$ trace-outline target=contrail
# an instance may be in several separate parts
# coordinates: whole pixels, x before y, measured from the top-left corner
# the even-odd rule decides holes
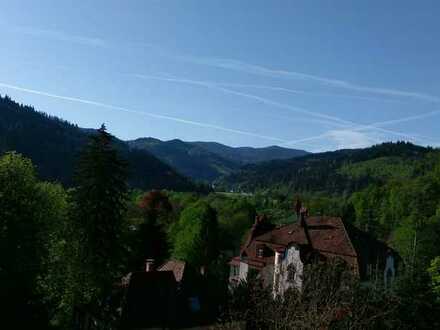
[[[140,43],[124,42],[128,45],[139,44],[157,51],[162,55],[174,60],[201,65],[203,65],[261,76],[280,78],[298,79],[303,80],[310,81],[329,86],[349,90],[389,96],[394,97],[404,97],[418,99],[436,103],[440,102],[439,97],[424,93],[387,88],[373,87],[359,84],[348,81],[320,76],[306,73],[281,69],[275,69],[234,59],[214,58],[176,54],[166,49],[155,44],[144,42]],[[17,26],[13,29],[20,33],[46,38],[59,41],[63,41],[95,47],[109,47],[108,41],[102,38],[74,35],[58,30],[52,30],[44,29],[28,26]],[[337,96],[339,95],[330,93],[327,95]],[[351,98],[357,96],[347,96]],[[391,100],[382,100],[386,102]]]
[[[402,137],[414,139],[414,136],[407,134],[374,126],[375,125],[363,125],[334,116],[329,115],[318,112],[314,112],[300,107],[297,107],[281,103],[252,94],[237,91],[227,88],[219,86],[216,82],[208,82],[188,79],[176,78],[171,78],[149,75],[133,74],[132,76],[143,79],[151,79],[195,85],[222,91],[229,94],[240,96],[255,100],[265,104],[299,113],[301,113],[318,118],[332,121],[349,126],[354,127],[358,130],[364,130],[371,129]],[[293,143],[298,140],[286,142],[289,143]]]
[[[285,120],[295,123],[303,122],[304,123],[322,124],[323,125],[332,126],[338,128],[346,128],[350,126],[343,124],[342,124],[332,121],[323,120],[314,118],[296,117],[289,116],[272,113],[266,113],[265,115],[269,117],[274,118]]]
[[[207,123],[190,120],[186,119],[153,113],[134,110],[127,108],[90,100],[74,97],[60,95],[37,90],[22,87],[0,82],[0,86],[3,87],[19,91],[48,97],[67,101],[91,105],[107,109],[151,117],[152,118],[167,120],[190,125],[201,127],[214,129],[232,133],[255,137],[285,143],[287,140],[279,138],[250,132],[241,130],[224,127]]]
[[[188,79],[163,77],[151,75],[137,74],[133,74],[132,76],[143,79],[152,79],[171,82],[181,83],[195,85],[213,89],[225,92],[225,93],[248,98],[273,106],[280,108],[285,109],[315,117],[328,120],[339,122],[339,123],[352,125],[353,123],[344,120],[337,117],[332,116],[324,114],[317,112],[310,111],[302,108],[288,105],[271,100],[252,94],[237,91],[222,87],[218,85],[214,82],[208,82]]]
[[[357,99],[374,101],[396,103],[403,103],[403,102],[396,100],[387,99],[371,97],[367,97],[354,95],[331,93],[327,93],[311,92],[307,91],[276,86],[265,85],[251,84],[247,84],[224,82],[198,81],[187,79],[183,79],[175,78],[167,74],[165,74],[169,77],[163,77],[151,75],[137,74],[131,74],[131,76],[148,79],[156,79],[161,80],[170,79],[167,81],[184,82],[199,85],[205,86],[210,85],[210,87],[218,86],[223,87],[228,87],[251,88],[278,91],[293,94],[297,94],[319,96],[328,96],[344,98],[353,99]]]
[[[410,139],[418,139],[413,135],[412,135],[378,127],[378,126],[382,125],[400,122],[397,120],[386,122],[380,122],[366,125],[358,124],[354,122],[342,119],[341,118],[307,110],[303,108],[291,106],[264,98],[256,95],[245,93],[239,92],[232,90],[216,86],[215,88],[225,91],[225,92],[254,99],[261,102],[274,106],[318,117],[331,120],[347,125],[357,128],[353,130],[359,131],[366,130],[370,129]],[[418,136],[423,140],[427,140],[433,142],[430,138],[426,137]],[[414,119],[418,119],[417,115],[410,118],[404,118],[408,121]],[[375,142],[379,142],[378,140]],[[402,119],[399,120],[403,121]]]
[[[311,81],[329,86],[343,89],[389,96],[408,97],[436,103],[440,102],[440,98],[439,97],[423,93],[386,88],[382,88],[366,86],[342,80],[324,77],[305,73],[280,69],[273,69],[258,65],[251,64],[237,60],[232,59],[212,58],[205,58],[190,56],[174,56],[174,58],[193,63],[207,65],[214,67],[232,70],[257,75],[278,78],[284,78],[297,79]]]
[[[25,26],[18,26],[12,29],[18,32],[35,37],[41,37],[58,41],[68,42],[82,45],[86,46],[99,47],[106,47],[107,45],[105,40],[101,38],[84,36],[72,35],[58,30],[54,30],[42,29],[33,27]]]
[[[380,126],[382,126],[399,123],[411,121],[426,118],[440,114],[440,110],[436,110],[418,115],[415,115],[397,119],[373,123],[368,125],[356,126],[351,127],[344,129],[351,131],[360,131],[365,130],[370,128],[373,129],[380,129]],[[301,139],[293,140],[284,144],[288,145],[301,143],[314,140],[318,140],[332,135],[332,131],[327,131],[325,133]],[[414,140],[418,140],[414,135],[410,135],[402,133],[399,134],[404,137],[408,137]],[[430,141],[435,143],[433,144],[437,144],[439,143],[428,137],[420,136],[421,139]],[[388,130],[384,130],[384,132],[388,132]],[[393,133],[399,133],[395,132]]]
[[[363,100],[383,102],[396,103],[404,103],[401,101],[381,98],[353,95],[333,93],[327,93],[313,92],[301,90],[275,86],[265,85],[251,84],[229,83],[225,83],[221,82],[216,84],[219,86],[234,87],[251,88],[278,91],[293,94],[297,94],[317,96],[327,96],[343,98],[350,99],[358,99]]]
[[[370,125],[379,126],[383,126],[388,125],[405,122],[421,119],[426,118],[440,114],[440,110],[437,110],[429,112],[418,115],[415,115],[407,117],[391,120],[374,123]]]

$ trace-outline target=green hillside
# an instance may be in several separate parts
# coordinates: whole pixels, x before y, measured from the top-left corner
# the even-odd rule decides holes
[[[321,192],[333,195],[353,192],[361,189],[371,183],[385,181],[394,177],[409,177],[423,173],[430,165],[423,162],[427,154],[438,151],[404,142],[386,143],[363,149],[343,150],[315,154],[287,160],[280,160],[245,166],[238,172],[222,178],[217,181],[218,189],[251,192],[262,190],[276,190],[284,192]]]
[[[31,159],[36,166],[41,177],[46,180],[55,180],[67,185],[72,184],[72,177],[78,154],[85,144],[89,134],[94,134],[94,130],[84,129],[58,118],[49,116],[44,113],[36,111],[33,107],[18,104],[6,96],[0,98],[0,154],[9,151],[16,151]],[[195,186],[185,177],[177,173],[174,169],[146,151],[142,150],[131,150],[123,141],[117,140],[116,145],[120,152],[122,157],[128,161],[130,170],[129,183],[132,187],[146,189],[161,189],[194,190]]]

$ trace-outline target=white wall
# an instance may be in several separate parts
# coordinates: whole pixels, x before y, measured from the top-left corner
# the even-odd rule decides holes
[[[384,283],[385,287],[389,286],[394,280],[395,276],[395,263],[394,258],[392,255],[388,255],[386,259],[386,264],[384,272]]]
[[[240,262],[239,271],[239,279],[243,281],[247,280],[248,268],[248,264],[244,263],[245,262]]]
[[[303,264],[300,258],[300,252],[298,248],[294,246],[290,246],[286,251],[284,257],[281,261],[280,266],[280,273],[278,283],[278,288],[277,293],[280,294],[284,293],[287,289],[293,285],[300,290],[302,285]],[[294,278],[289,279],[289,269],[294,269]],[[291,265],[291,267],[288,266]]]

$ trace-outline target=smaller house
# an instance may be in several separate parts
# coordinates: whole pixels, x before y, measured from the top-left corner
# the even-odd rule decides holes
[[[152,327],[163,327],[168,328],[187,323],[191,318],[191,313],[200,310],[197,292],[194,288],[194,284],[200,274],[188,266],[186,262],[178,260],[169,260],[156,268],[152,259],[147,259],[145,265],[145,271],[141,271],[129,273],[121,279],[121,286],[126,289],[125,297],[125,301],[122,312],[121,322],[124,329],[132,329]]]
[[[177,282],[174,274],[172,270],[156,271],[151,260],[146,261],[145,271],[134,272],[130,273],[122,279],[122,284],[126,289],[124,305],[122,312],[121,323],[123,329],[135,329],[147,327],[170,327],[176,322],[177,306]]]
[[[250,231],[246,243],[241,247],[239,255],[233,258],[230,262],[231,270],[229,280],[231,285],[247,279],[249,272],[256,272],[266,286],[271,286],[274,294],[281,294],[293,285],[299,289],[302,287],[303,271],[305,265],[320,260],[326,260],[337,258],[344,261],[350,270],[363,281],[377,279],[380,272],[386,286],[393,280],[396,273],[396,265],[399,258],[395,252],[384,243],[353,227],[345,225],[340,217],[315,216],[309,217],[306,209],[302,208],[298,213],[299,222],[278,226],[272,225],[265,216],[258,216]]]

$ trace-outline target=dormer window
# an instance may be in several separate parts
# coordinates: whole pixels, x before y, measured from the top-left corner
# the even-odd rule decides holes
[[[259,247],[257,251],[257,255],[259,258],[263,258],[264,256],[264,249],[263,247]]]

